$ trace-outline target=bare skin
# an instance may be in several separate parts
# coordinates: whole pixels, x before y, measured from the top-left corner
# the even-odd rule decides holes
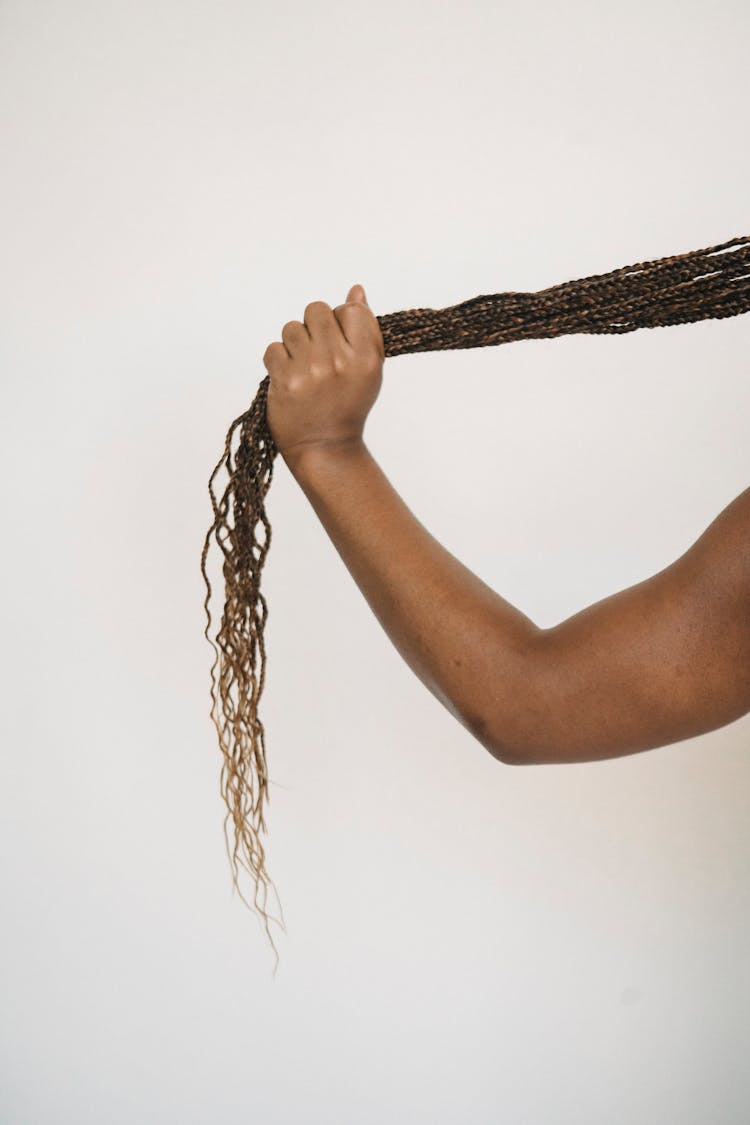
[[[409,510],[367,448],[363,435],[365,420],[381,388],[384,353],[381,331],[360,287],[353,286],[343,307],[314,302],[305,309],[305,322],[289,322],[263,357],[270,376],[267,417],[277,447],[374,613],[401,656],[429,690],[496,759],[507,764],[567,763],[607,759],[665,746],[722,727],[750,711],[750,488],[734,499],[681,557],[651,578],[591,605],[552,628],[542,629],[483,582],[437,542]]]

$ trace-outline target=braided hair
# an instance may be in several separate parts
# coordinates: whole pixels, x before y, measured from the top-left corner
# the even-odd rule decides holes
[[[217,730],[223,761],[220,790],[227,808],[224,829],[234,886],[244,903],[251,907],[239,888],[239,864],[249,872],[255,883],[254,905],[262,918],[278,964],[278,954],[268,925],[267,892],[273,884],[266,871],[261,832],[265,832],[264,803],[269,800],[264,728],[257,711],[264,684],[266,656],[263,635],[269,609],[260,588],[260,577],[272,537],[264,503],[278,452],[265,419],[270,376],[265,376],[250,407],[230,424],[224,451],[207,484],[215,518],[202,547],[201,568],[207,589],[204,605],[208,620],[204,634],[217,653],[211,669],[211,718]],[[734,316],[750,311],[750,235],[696,251],[639,263],[532,292],[509,292],[478,296],[444,309],[418,308],[377,316],[387,357],[406,353],[485,347],[526,339],[538,339],[578,333],[611,334]],[[215,642],[209,637],[211,587],[205,566],[212,534],[224,554],[225,604]],[[213,491],[214,477],[223,466],[229,477],[220,501]],[[232,818],[235,842],[231,851],[226,827]],[[233,456],[231,443],[239,428],[239,445]]]

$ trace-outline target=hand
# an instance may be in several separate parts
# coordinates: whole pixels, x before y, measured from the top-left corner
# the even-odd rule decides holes
[[[380,391],[385,353],[383,338],[378,321],[370,309],[362,285],[354,285],[349,290],[346,303],[333,309],[323,301],[312,302],[305,308],[305,322],[290,321],[282,329],[282,342],[271,343],[264,354],[263,362],[270,375],[266,409],[267,423],[277,449],[287,461],[309,448],[348,445],[362,443],[365,420]]]

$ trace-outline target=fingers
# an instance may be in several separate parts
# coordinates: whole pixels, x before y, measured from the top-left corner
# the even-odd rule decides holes
[[[278,341],[273,341],[267,348],[262,358],[262,362],[270,374],[277,369],[279,364],[290,358],[289,354],[284,344]]]
[[[326,347],[329,351],[343,342],[357,351],[374,344],[381,357],[385,359],[382,335],[378,323],[368,305],[362,301],[351,301],[332,309],[325,301],[313,301],[305,307],[304,321],[288,321],[281,331],[282,342],[275,342],[268,347],[263,358],[264,366],[301,355],[313,342]]]
[[[314,301],[305,308],[305,323],[311,339],[332,344],[340,342],[341,335],[348,344],[359,349],[365,341],[372,337],[373,314],[367,305],[362,302],[349,302],[339,306],[334,310],[324,301]]]
[[[313,332],[316,341],[320,343],[333,338],[333,328],[325,326],[325,315],[322,310],[315,310],[310,304],[305,311],[307,324],[297,321],[289,321],[283,327],[281,333],[282,342],[276,341],[268,346],[262,360],[266,367],[284,360],[302,356],[313,341]],[[327,316],[336,323],[329,308]],[[316,306],[324,303],[315,301]]]
[[[335,308],[334,314],[346,339],[357,351],[374,343],[381,357],[385,358],[382,334],[378,323],[369,306],[362,302],[357,301],[346,303]]]
[[[305,325],[310,337],[314,341],[333,345],[341,340],[341,331],[340,326],[329,305],[322,301],[314,301],[307,305],[304,314]]]
[[[310,342],[310,335],[305,325],[298,321],[291,321],[284,325],[281,335],[283,343],[289,356],[293,358],[304,347]]]

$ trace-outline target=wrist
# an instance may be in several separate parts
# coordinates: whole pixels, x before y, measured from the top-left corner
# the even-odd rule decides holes
[[[283,458],[293,476],[299,480],[321,468],[324,470],[328,467],[359,458],[368,452],[363,437],[333,441],[304,443],[282,453]]]

